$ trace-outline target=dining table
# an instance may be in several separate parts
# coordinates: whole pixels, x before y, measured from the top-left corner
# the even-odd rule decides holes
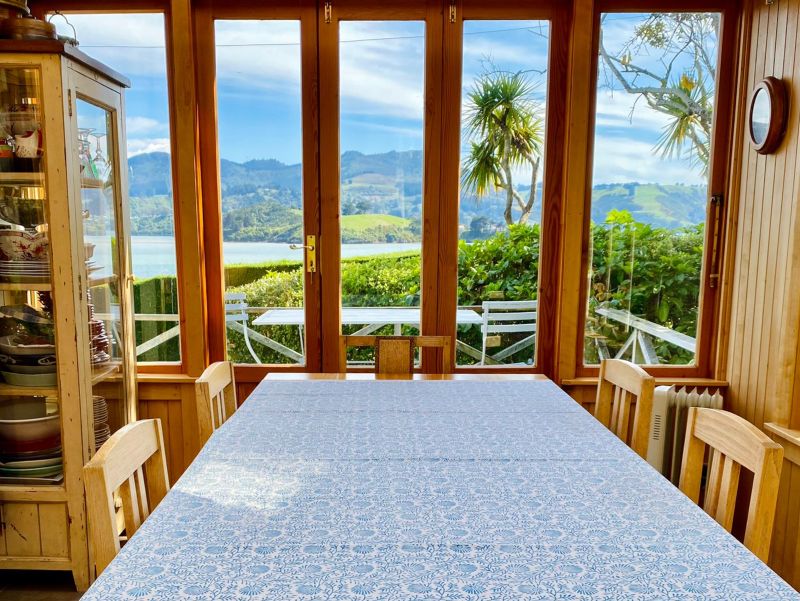
[[[775,573],[549,379],[539,376],[385,379],[288,375],[263,380],[235,413],[210,439],[170,492],[86,593],[84,601],[135,600],[239,600],[414,601],[447,600],[662,600],[667,599],[788,601],[800,596]]]

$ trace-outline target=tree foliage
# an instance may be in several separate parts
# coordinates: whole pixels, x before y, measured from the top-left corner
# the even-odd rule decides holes
[[[527,223],[533,210],[543,145],[544,122],[540,107],[532,97],[534,85],[524,72],[489,71],[478,77],[467,97],[467,132],[470,138],[470,151],[464,162],[462,182],[465,189],[474,191],[480,199],[498,188],[506,193],[504,219],[509,226],[514,223],[512,211],[515,205],[520,210],[519,223]],[[524,199],[514,185],[514,170],[522,166],[528,166],[532,171],[528,198]]]
[[[609,51],[604,39],[602,26],[599,50],[606,77],[606,84],[612,88],[619,86],[626,92],[634,96],[631,111],[635,109],[637,101],[642,98],[648,107],[668,117],[668,121],[656,148],[664,157],[679,157],[686,151],[689,159],[705,173],[708,167],[713,116],[713,102],[716,71],[719,13],[660,12],[648,15],[635,29],[634,35],[617,50]],[[604,24],[610,16],[604,15]]]

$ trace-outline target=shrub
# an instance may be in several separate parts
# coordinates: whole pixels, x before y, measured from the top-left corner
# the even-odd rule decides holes
[[[605,223],[591,225],[592,249],[592,267],[588,297],[589,309],[585,342],[586,363],[598,362],[597,341],[602,341],[613,356],[631,334],[623,325],[596,314],[595,309],[601,305],[619,309],[694,337],[696,331],[704,233],[703,225],[670,230],[636,222],[629,213],[611,211]],[[535,225],[516,225],[487,239],[468,243],[460,240],[458,258],[458,301],[460,306],[478,306],[486,299],[531,300],[537,299],[540,249],[540,227]],[[342,299],[345,306],[420,306],[421,253],[412,251],[375,256],[350,258],[342,260]],[[300,307],[303,303],[303,275],[301,263],[285,262],[230,266],[225,270],[230,291],[244,291],[250,307]],[[175,313],[177,295],[174,278],[163,277],[136,283],[136,311],[150,313]],[[296,326],[254,327],[258,332],[294,350],[300,350],[300,332]],[[684,364],[692,360],[691,353],[654,338],[655,349],[663,363]],[[235,361],[252,362],[241,334],[228,330],[229,355]],[[476,348],[482,346],[479,326],[460,326],[458,339]],[[253,345],[264,363],[290,363],[291,359],[258,343]],[[152,352],[159,360],[178,360],[176,339]],[[144,333],[164,331],[173,325],[138,323],[137,342],[141,343]],[[529,348],[508,359],[522,362],[531,355]],[[508,345],[521,335],[504,335],[503,344]],[[416,328],[404,327],[403,333],[416,333]],[[460,354],[461,363],[473,360]],[[377,333],[392,333],[389,326]],[[154,360],[149,353],[140,359]]]

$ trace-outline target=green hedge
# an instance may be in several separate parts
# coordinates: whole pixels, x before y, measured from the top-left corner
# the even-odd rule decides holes
[[[702,225],[678,229],[656,228],[633,220],[629,213],[612,211],[604,223],[591,225],[593,251],[585,352],[587,363],[597,363],[597,340],[603,341],[613,356],[630,334],[623,325],[603,318],[593,311],[600,305],[626,310],[640,317],[695,337],[704,233]],[[485,240],[459,243],[458,266],[458,305],[477,306],[487,299],[532,300],[537,299],[540,244],[539,225],[516,225]],[[344,306],[419,306],[421,257],[417,250],[383,255],[351,258],[342,260],[342,298]],[[228,290],[244,292],[250,307],[300,307],[303,303],[302,266],[297,262],[283,262],[228,266],[225,271]],[[163,277],[136,283],[136,308],[139,313],[175,312],[177,296],[174,278]],[[300,350],[300,333],[296,326],[253,327],[258,332],[296,351]],[[656,340],[655,347],[663,363],[683,364],[693,360],[690,353]],[[234,361],[253,362],[240,334],[228,331],[229,355]],[[482,346],[479,326],[459,326],[459,339],[476,348]],[[177,340],[141,358],[148,360],[177,360]],[[262,362],[289,363],[288,358],[259,344],[253,344]],[[136,337],[140,341],[174,325],[139,323]],[[532,355],[528,348],[507,360],[524,361]],[[502,344],[507,346],[523,335],[504,334]],[[467,363],[474,360],[459,354],[459,363]],[[405,327],[404,333],[416,333],[416,329]],[[377,333],[393,333],[390,326]]]
[[[178,297],[177,282],[174,276],[160,276],[143,280],[139,280],[134,283],[134,313],[139,314],[178,314]],[[179,337],[175,337],[138,357],[138,361],[180,361]],[[174,327],[178,322],[165,322],[135,321],[135,329],[137,345],[158,335]]]

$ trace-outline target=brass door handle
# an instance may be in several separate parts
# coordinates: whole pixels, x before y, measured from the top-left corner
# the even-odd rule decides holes
[[[306,269],[308,273],[316,273],[316,238],[313,234],[306,236],[306,245],[289,244],[289,248],[295,250],[305,249],[306,253],[305,255],[306,261]]]

